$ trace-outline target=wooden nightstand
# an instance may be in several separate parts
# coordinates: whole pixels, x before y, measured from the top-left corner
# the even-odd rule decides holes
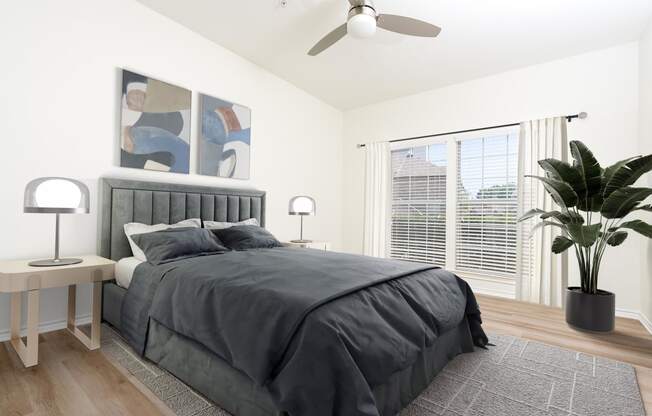
[[[290,242],[283,242],[282,244],[287,247],[294,247],[309,248],[321,250],[330,251],[331,250],[331,246],[330,242],[321,241],[301,242],[294,242],[288,241]]]
[[[110,280],[114,278],[114,261],[93,255],[81,256],[83,262],[76,264],[63,266],[45,267],[33,267],[28,265],[29,260],[13,261],[0,261],[0,292],[11,293],[11,344],[26,367],[35,366],[38,362],[38,337],[39,303],[40,289],[68,286],[68,330],[88,348],[92,350],[100,347],[100,337],[102,286],[103,280]],[[92,310],[91,337],[85,334],[75,325],[76,307],[76,285],[83,283],[93,283],[92,296]],[[27,342],[23,343],[20,333],[22,292],[27,292]]]

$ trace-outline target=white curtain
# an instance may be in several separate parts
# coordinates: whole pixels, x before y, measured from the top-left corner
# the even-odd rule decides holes
[[[366,144],[365,205],[363,251],[365,255],[380,257],[386,256],[390,200],[391,196],[391,154],[388,142]]]
[[[519,273],[516,286],[517,296],[519,300],[555,306],[563,306],[564,292],[568,282],[567,253],[559,255],[552,253],[551,246],[554,238],[560,234],[559,228],[550,226],[539,229],[532,234],[531,229],[540,220],[536,217],[530,220],[519,223],[517,260]],[[530,121],[521,123],[519,144],[518,171],[518,216],[534,208],[538,208],[548,211],[559,209],[538,180],[523,177],[526,175],[545,176],[537,162],[542,159],[552,158],[568,161],[568,151],[566,121],[565,117],[559,117]]]

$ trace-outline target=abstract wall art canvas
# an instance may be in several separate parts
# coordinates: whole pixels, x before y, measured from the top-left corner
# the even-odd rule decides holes
[[[122,86],[121,138],[121,156],[120,167],[126,167],[189,174],[190,156],[191,91],[142,75],[123,69]]]
[[[201,112],[201,132],[199,140],[199,173],[203,175],[239,179],[249,179],[250,169],[251,110],[244,106],[202,94],[200,94]]]

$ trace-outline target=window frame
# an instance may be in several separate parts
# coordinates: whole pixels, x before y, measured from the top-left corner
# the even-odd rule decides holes
[[[513,275],[490,271],[457,270],[457,214],[458,194],[457,190],[458,184],[458,146],[461,141],[486,137],[514,134],[519,138],[519,126],[511,126],[486,130],[412,140],[408,142],[398,142],[390,143],[390,151],[406,149],[435,144],[446,144],[447,169],[446,174],[446,231],[445,268],[461,277],[465,277],[492,282],[515,284],[519,273],[518,267]],[[392,218],[388,214],[387,234],[387,253],[390,253]],[[389,201],[389,209],[390,213],[393,198],[390,192]],[[519,241],[517,238],[517,259]]]

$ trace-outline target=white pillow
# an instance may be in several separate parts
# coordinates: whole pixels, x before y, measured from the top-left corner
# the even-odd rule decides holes
[[[228,222],[204,221],[204,228],[209,229],[222,229],[229,228],[236,225],[254,225],[259,226],[258,220],[255,218],[250,218],[236,223]]]
[[[181,221],[175,224],[162,224],[149,225],[141,223],[130,223],[124,224],[124,231],[126,235],[134,257],[142,261],[147,261],[146,255],[135,243],[131,237],[132,235],[148,233],[164,230],[170,228],[190,227],[201,228],[201,221],[198,217]]]

